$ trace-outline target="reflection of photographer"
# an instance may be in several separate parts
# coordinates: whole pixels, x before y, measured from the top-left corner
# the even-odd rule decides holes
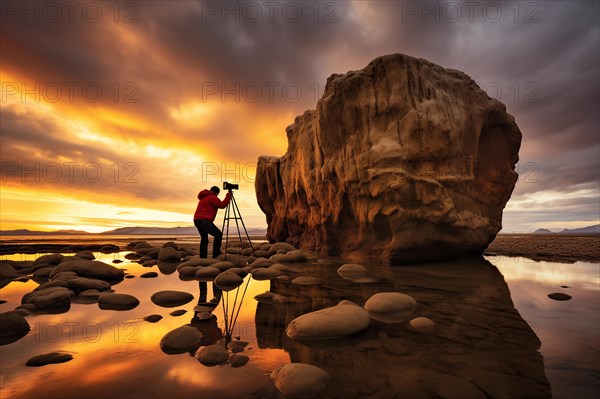
[[[202,190],[198,195],[199,202],[194,215],[194,223],[201,237],[200,246],[200,258],[207,258],[208,248],[208,234],[214,236],[213,247],[213,259],[221,254],[222,232],[217,228],[213,222],[216,216],[218,209],[223,209],[227,207],[232,197],[232,189],[237,189],[238,185],[230,184],[225,181],[224,187],[228,192],[223,201],[219,200],[218,195],[220,191],[219,187],[214,186],[209,190]]]

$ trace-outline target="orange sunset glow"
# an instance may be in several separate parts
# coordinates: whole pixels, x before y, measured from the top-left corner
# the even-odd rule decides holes
[[[100,232],[120,227],[143,226],[168,227],[189,226],[198,191],[226,180],[240,182],[238,202],[250,227],[266,228],[265,217],[257,206],[254,185],[255,166],[259,155],[282,155],[287,149],[286,127],[307,109],[314,109],[330,75],[364,67],[372,58],[399,51],[467,72],[491,95],[505,102],[524,133],[518,170],[522,177],[505,212],[504,231],[529,231],[541,227],[573,227],[597,223],[597,138],[598,124],[586,107],[597,103],[597,96],[589,91],[598,85],[575,83],[588,72],[598,34],[586,37],[585,22],[567,36],[556,33],[564,25],[560,20],[578,15],[578,7],[565,4],[562,14],[540,2],[537,12],[547,18],[534,26],[516,22],[526,10],[505,9],[501,21],[492,20],[478,7],[457,23],[444,13],[440,20],[407,2],[320,2],[310,6],[287,2],[267,6],[252,2],[168,1],[110,3],[85,1],[72,4],[33,2],[7,2],[3,6],[0,68],[2,156],[1,229],[59,230],[70,229]],[[488,46],[491,41],[522,28],[536,50],[535,54],[525,44]],[[557,95],[572,85],[582,87],[567,99]],[[523,72],[518,61],[526,57],[536,73]],[[580,56],[567,55],[576,47]],[[580,193],[565,200],[565,193]]]

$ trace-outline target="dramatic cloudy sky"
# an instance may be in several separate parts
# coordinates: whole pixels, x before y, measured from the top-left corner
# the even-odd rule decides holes
[[[97,232],[123,226],[189,226],[198,189],[227,180],[240,181],[238,201],[248,226],[266,227],[264,216],[256,206],[253,182],[257,157],[262,154],[283,155],[287,146],[285,127],[306,109],[314,108],[328,76],[361,68],[378,55],[401,52],[468,73],[489,95],[503,101],[524,133],[518,168],[521,176],[504,215],[504,231],[529,231],[539,228],[579,227],[599,223],[599,3],[594,1],[477,1],[473,2],[339,1],[306,2],[156,1],[2,2],[1,47],[1,229],[25,228],[43,230],[74,228]]]

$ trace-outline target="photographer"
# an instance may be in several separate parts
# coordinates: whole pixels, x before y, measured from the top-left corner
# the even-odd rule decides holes
[[[220,191],[219,187],[214,186],[209,190],[202,190],[198,195],[199,202],[194,215],[194,223],[201,237],[200,246],[200,258],[207,258],[208,248],[208,234],[214,236],[213,249],[213,258],[218,257],[221,253],[222,232],[217,228],[213,222],[216,216],[218,209],[223,209],[227,207],[232,197],[232,192],[230,188],[223,201],[219,200],[218,195]]]

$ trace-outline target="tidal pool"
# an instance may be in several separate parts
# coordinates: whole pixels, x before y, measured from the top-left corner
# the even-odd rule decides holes
[[[332,377],[321,398],[470,398],[593,398],[600,394],[599,327],[599,272],[597,262],[568,264],[530,261],[523,258],[491,257],[435,264],[395,267],[368,266],[370,278],[351,280],[343,279],[336,271],[343,261],[336,258],[323,259],[318,263],[290,263],[290,276],[312,276],[324,279],[321,285],[300,286],[287,282],[250,280],[232,336],[250,343],[242,353],[250,357],[249,363],[239,369],[227,366],[205,367],[192,354],[168,355],[160,351],[159,342],[167,332],[187,324],[198,327],[205,337],[203,344],[211,344],[221,336],[224,321],[222,302],[215,309],[217,323],[198,323],[194,308],[201,299],[198,281],[182,281],[176,271],[155,266],[147,267],[127,261],[115,265],[111,261],[129,252],[108,255],[95,253],[97,259],[123,269],[135,276],[111,287],[117,292],[134,295],[142,303],[130,311],[100,310],[97,304],[73,303],[66,313],[27,316],[32,331],[19,341],[0,347],[0,386],[2,398],[165,398],[282,398],[269,379],[269,372],[290,361],[312,364],[327,371]],[[376,292],[403,292],[414,297],[419,305],[412,317],[392,324],[373,320],[367,330],[348,338],[297,343],[286,336],[285,328],[295,317],[349,299],[361,305]],[[21,303],[21,297],[39,285],[30,279],[26,282],[14,281],[0,289],[0,313],[12,310]],[[187,291],[195,296],[194,301],[176,308],[163,308],[150,301],[151,294],[163,290]],[[73,353],[74,360],[36,368],[24,366],[31,357],[53,351]],[[436,323],[434,334],[423,334],[413,331],[408,324],[410,318],[427,316]],[[290,298],[289,304],[274,305],[256,302],[254,296],[269,290]],[[551,292],[566,292],[574,298],[560,303],[546,297]],[[5,255],[0,259],[31,260],[41,255]],[[161,314],[164,318],[155,324],[141,319],[151,314]],[[149,271],[158,271],[158,278],[141,279],[140,275]],[[182,316],[171,316],[170,312],[179,309],[187,310]],[[207,300],[213,297],[212,284],[208,282]],[[235,291],[230,291],[229,304],[233,303]]]

